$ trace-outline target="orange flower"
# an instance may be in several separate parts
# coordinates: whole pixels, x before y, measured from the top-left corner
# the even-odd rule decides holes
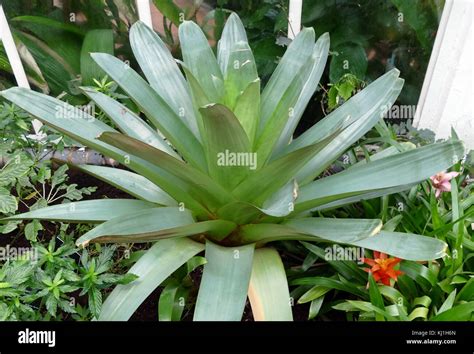
[[[387,254],[380,252],[374,251],[374,259],[367,258],[363,258],[363,262],[372,267],[363,269],[372,274],[376,282],[382,283],[385,285],[390,286],[390,279],[397,281],[398,276],[403,274],[403,272],[394,268],[402,259],[392,257],[388,258]]]

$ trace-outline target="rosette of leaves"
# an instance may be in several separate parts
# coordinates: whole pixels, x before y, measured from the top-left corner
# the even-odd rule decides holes
[[[14,88],[0,92],[4,98],[16,104],[38,119],[81,143],[118,161],[133,171],[86,165],[77,167],[129,193],[138,199],[110,199],[83,201],[48,207],[11,217],[11,219],[38,219],[99,224],[76,241],[82,247],[94,242],[155,242],[129,271],[140,278],[132,284],[117,286],[103,304],[99,320],[127,320],[152,291],[187,261],[203,251],[206,259],[194,313],[194,320],[240,320],[248,295],[255,320],[292,320],[287,278],[280,255],[271,245],[272,241],[291,240],[347,244],[383,252],[408,260],[428,260],[444,256],[446,244],[434,238],[405,233],[382,231],[382,221],[377,219],[344,219],[311,217],[310,211],[330,208],[403,190],[454,164],[465,153],[461,142],[453,140],[398,153],[354,167],[328,177],[316,179],[325,169],[377,123],[383,114],[395,101],[403,85],[397,70],[390,70],[296,139],[292,140],[294,130],[316,88],[327,59],[330,37],[325,33],[316,42],[314,29],[304,28],[290,45],[268,83],[262,91],[252,52],[249,47],[245,31],[237,15],[229,17],[218,45],[217,59],[200,27],[189,20],[180,25],[179,32],[184,61],[180,65],[184,74],[158,35],[141,22],[135,23],[130,32],[131,46],[148,82],[124,62],[108,54],[94,53],[92,58],[123,90],[138,106],[150,124],[118,102],[85,86],[83,90],[116,124],[121,133],[71,107],[78,117],[61,117],[56,114],[56,108],[65,102],[26,89]],[[256,166],[221,162],[222,153],[251,158],[257,156]]]

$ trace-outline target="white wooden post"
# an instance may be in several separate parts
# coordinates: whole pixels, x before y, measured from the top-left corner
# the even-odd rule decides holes
[[[30,86],[17,49],[12,35],[2,6],[0,3],[0,39],[2,41],[16,81],[19,87],[30,88]],[[43,123],[35,119],[32,123],[35,133],[38,134]]]
[[[145,24],[151,28],[153,28],[152,21],[150,2],[149,0],[136,0],[137,10],[138,8],[138,13],[140,21],[144,22]]]
[[[303,0],[290,0],[289,7],[289,11],[288,34],[288,38],[293,39],[294,39],[301,29],[301,25],[302,7]]]
[[[474,72],[472,68],[474,61],[473,30],[473,14],[474,0],[446,0],[444,9],[417,108],[414,121],[414,127],[431,129],[439,139],[448,138],[453,127],[468,149],[474,149]]]

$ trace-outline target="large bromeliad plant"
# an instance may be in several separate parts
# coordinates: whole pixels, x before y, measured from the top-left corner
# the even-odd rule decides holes
[[[270,242],[281,240],[298,240],[347,244],[387,253],[407,260],[430,260],[444,256],[445,243],[437,239],[411,234],[383,231],[381,220],[324,218],[312,217],[312,212],[404,190],[453,165],[464,153],[462,143],[453,140],[407,151],[393,151],[383,157],[324,178],[315,179],[333,162],[374,125],[395,101],[403,85],[397,70],[388,72],[296,139],[292,140],[294,130],[317,86],[328,56],[329,37],[326,33],[316,41],[313,29],[304,28],[289,47],[267,85],[262,91],[254,60],[243,26],[235,13],[228,20],[219,43],[216,58],[200,28],[194,22],[185,22],[178,28],[184,61],[177,63],[157,34],[140,22],[132,27],[130,37],[132,48],[148,82],[122,61],[108,54],[94,53],[92,58],[135,102],[151,125],[118,102],[90,88],[81,88],[115,123],[121,133],[60,100],[22,88],[14,88],[1,92],[2,96],[51,127],[120,162],[130,170],[84,165],[77,167],[131,194],[137,199],[104,199],[51,206],[15,216],[9,219],[35,219],[99,224],[76,241],[83,246],[93,242],[155,242],[130,270],[140,278],[129,285],[120,285],[106,298],[99,320],[127,320],[154,289],[189,259],[204,250],[206,259],[194,314],[194,320],[240,320],[248,296],[255,320],[292,320],[292,314],[287,281],[281,258]]]

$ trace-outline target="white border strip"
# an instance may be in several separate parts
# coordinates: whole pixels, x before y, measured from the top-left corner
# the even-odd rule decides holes
[[[17,84],[21,87],[30,88],[24,69],[15,44],[3,9],[3,5],[0,5],[0,38],[3,42],[4,47],[6,51],[7,56],[10,62]]]
[[[150,2],[149,0],[136,0],[136,4],[140,21],[144,22],[148,27],[153,28],[152,21]]]
[[[302,10],[303,0],[290,0],[289,7],[288,38],[293,39],[294,39],[301,29],[301,22]]]
[[[31,89],[24,69],[16,46],[4,12],[2,5],[0,3],[0,40],[2,40],[7,56],[13,71],[14,76],[18,86],[24,88]],[[32,122],[32,123],[35,134],[38,134],[43,124],[39,121],[35,119]]]

